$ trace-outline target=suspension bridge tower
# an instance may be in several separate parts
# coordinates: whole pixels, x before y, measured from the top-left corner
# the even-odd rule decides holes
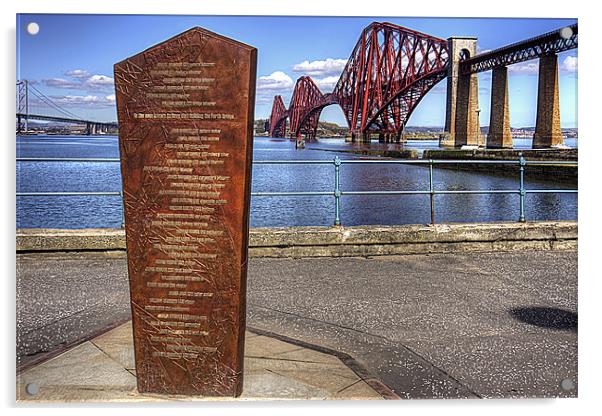
[[[27,133],[28,129],[29,104],[28,89],[28,80],[22,80],[17,82],[17,95],[16,110],[17,116],[17,133]]]

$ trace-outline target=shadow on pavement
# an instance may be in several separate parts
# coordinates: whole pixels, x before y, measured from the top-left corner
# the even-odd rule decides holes
[[[510,314],[516,319],[522,322],[540,327],[557,330],[568,330],[577,332],[578,322],[578,315],[570,311],[557,308],[543,307],[526,307],[524,308],[514,308],[510,310]]]

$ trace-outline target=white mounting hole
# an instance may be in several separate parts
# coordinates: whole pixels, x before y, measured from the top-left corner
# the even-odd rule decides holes
[[[35,22],[30,22],[27,26],[26,28],[27,32],[31,35],[36,35],[38,34],[40,29],[39,25]]]
[[[34,395],[38,394],[39,390],[39,385],[38,387],[37,383],[28,383],[25,387],[26,392],[30,395]]]
[[[559,33],[561,38],[566,39],[568,39],[572,37],[573,35],[573,30],[569,27],[565,27],[561,29],[560,29]]]
[[[575,384],[572,379],[565,379],[561,381],[561,388],[566,391],[570,391],[574,389],[575,388]]]

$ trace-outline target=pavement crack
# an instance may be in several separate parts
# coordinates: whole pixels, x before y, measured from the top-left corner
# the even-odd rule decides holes
[[[359,379],[347,386],[337,391],[337,394],[339,394],[344,391],[363,381],[365,381],[361,378]]]
[[[290,359],[286,358],[268,357],[260,356],[246,355],[245,358],[249,358],[267,360],[279,361],[292,362],[304,363],[315,364],[329,365],[330,364],[318,361],[306,360]]]
[[[126,371],[131,373],[125,366],[124,364],[118,361],[105,351],[97,344],[94,341],[94,339],[90,340],[89,339],[90,345],[91,344],[100,351],[107,357],[112,361],[116,363]]]

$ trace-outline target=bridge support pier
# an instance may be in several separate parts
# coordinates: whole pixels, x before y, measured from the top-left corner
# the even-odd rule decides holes
[[[534,148],[549,148],[555,146],[563,145],[564,141],[561,130],[560,125],[559,89],[558,82],[558,62],[556,53],[540,57],[539,68],[538,93],[536,125],[532,146]]]
[[[88,135],[96,135],[98,131],[98,125],[97,123],[93,123],[88,122],[86,125],[85,134]]]
[[[379,133],[379,142],[382,143],[394,143],[399,141],[398,136],[394,133],[390,133],[386,132],[388,133]]]
[[[462,59],[468,59],[476,54],[477,39],[473,37],[452,37],[447,40],[450,59],[447,82],[447,98],[445,132],[440,139],[440,146],[459,147],[466,145],[482,145],[483,141],[480,132],[478,106],[478,79],[476,74],[463,75],[459,73],[459,64]]]
[[[512,148],[513,146],[510,124],[509,103],[507,67],[493,68],[492,75],[491,100],[489,131],[487,137],[487,148]]]
[[[27,115],[25,115],[17,114],[17,134],[26,133],[28,133],[28,120]]]
[[[460,147],[466,145],[477,146],[481,145],[478,100],[478,81],[476,73],[469,75],[461,75],[458,79],[455,126],[454,147]]]

